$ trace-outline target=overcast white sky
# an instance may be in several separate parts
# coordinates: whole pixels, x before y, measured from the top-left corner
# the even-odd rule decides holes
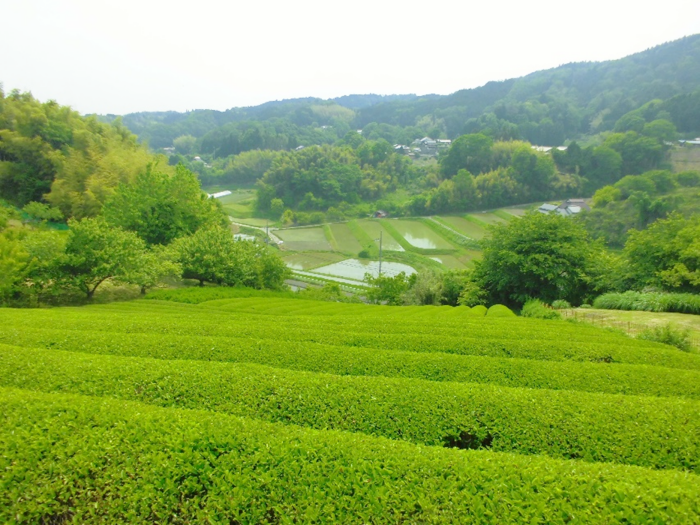
[[[307,95],[328,98],[347,94],[448,93],[572,62],[616,59],[683,36],[700,33],[700,0],[668,0],[662,3],[639,0],[590,0],[583,2],[501,0],[497,1],[435,0],[428,1],[362,0],[339,2],[312,0],[184,1],[178,0],[0,0],[1,25],[0,80],[6,92],[14,88],[30,91],[41,100],[54,99],[83,113],[124,113],[155,110],[224,109]]]

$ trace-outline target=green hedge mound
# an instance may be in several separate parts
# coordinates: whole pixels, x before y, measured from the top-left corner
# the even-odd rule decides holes
[[[692,524],[700,521],[700,477],[683,473],[651,471],[647,469],[476,451],[457,451],[426,447],[354,434],[306,430],[199,411],[155,408],[136,403],[66,395],[47,395],[0,388],[0,486],[0,521],[7,523],[516,523],[659,523]]]

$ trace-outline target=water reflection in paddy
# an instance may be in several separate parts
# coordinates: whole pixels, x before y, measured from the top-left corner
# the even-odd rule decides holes
[[[348,259],[316,269],[312,272],[316,273],[341,277],[363,281],[365,273],[369,273],[375,277],[378,277],[379,266],[379,262],[375,261],[355,259]],[[394,276],[404,271],[408,275],[416,273],[415,269],[405,264],[393,262],[382,262],[382,275]]]

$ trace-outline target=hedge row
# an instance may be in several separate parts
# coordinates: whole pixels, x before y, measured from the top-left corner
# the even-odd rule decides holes
[[[188,288],[155,290],[151,291],[146,295],[145,299],[149,299],[194,304],[198,304],[204,302],[218,299],[235,298],[264,298],[270,300],[285,298],[293,300],[303,300],[305,296],[289,291],[256,290],[252,288],[242,287],[194,287]]]
[[[584,460],[590,462],[611,462],[663,469],[697,470],[700,462],[700,402],[696,400],[613,395],[563,391],[522,389],[463,383],[438,383],[414,379],[344,376],[285,370],[250,364],[232,364],[195,361],[169,361],[4,347],[1,351],[0,382],[2,386],[122,398],[165,406],[218,411],[236,415],[321,429],[346,430],[428,445],[442,445]]]
[[[455,337],[473,337],[503,340],[546,340],[562,347],[575,343],[601,342],[641,348],[669,348],[652,342],[635,340],[623,335],[582,323],[554,323],[547,321],[519,318],[500,319],[494,316],[488,319],[466,315],[459,318],[420,318],[421,313],[434,308],[422,307],[406,307],[402,316],[358,315],[340,315],[330,320],[326,317],[315,315],[276,316],[273,325],[286,328],[302,327],[327,331],[331,322],[335,331],[366,334],[374,333],[400,335],[430,333],[433,339]],[[20,310],[4,309],[0,314],[0,319],[15,320],[32,324],[44,319],[48,322],[58,319],[81,320],[112,317],[160,320],[166,322],[199,321],[217,331],[227,325],[232,330],[234,321],[237,327],[246,326],[250,330],[263,331],[270,326],[270,316],[243,311],[237,301],[226,303],[227,308],[214,308],[165,302],[134,301],[78,308],[65,308],[50,310]],[[307,301],[311,305],[322,309],[326,303]],[[392,307],[396,310],[402,307]]]
[[[398,351],[333,346],[314,343],[251,338],[229,338],[205,336],[177,336],[165,334],[93,332],[84,331],[28,328],[14,329],[0,326],[0,342],[28,347],[49,348],[78,352],[164,359],[184,359],[229,362],[248,362],[295,370],[322,372],[340,375],[358,375],[415,378],[436,381],[487,383],[504,386],[640,395],[700,398],[700,372],[695,371],[639,365],[554,361]]]
[[[475,325],[475,329],[462,334],[448,335],[436,325],[421,332],[391,333],[405,325],[397,321],[373,326],[371,332],[356,332],[349,329],[350,325],[312,316],[288,318],[281,316],[262,323],[260,318],[234,314],[217,318],[206,311],[196,313],[166,314],[159,310],[134,312],[94,308],[35,311],[6,310],[0,311],[0,323],[3,327],[24,329],[33,326],[54,326],[74,330],[169,334],[181,336],[214,336],[268,339],[287,342],[307,342],[331,345],[417,352],[436,352],[466,355],[482,355],[559,361],[566,360],[642,364],[694,370],[700,370],[700,356],[683,352],[657,343],[639,342],[611,335],[610,339],[600,337],[592,342],[574,342],[556,330],[560,324],[529,323],[521,319],[495,319]],[[623,341],[628,344],[623,347],[619,341]],[[363,327],[361,321],[356,329]]]
[[[635,467],[554,460],[542,457],[442,449],[338,432],[321,432],[205,412],[156,408],[130,402],[0,389],[0,522],[11,523],[474,523],[659,523],[692,524],[700,521],[700,477],[675,471],[661,472]]]
[[[640,292],[629,291],[622,293],[610,293],[602,295],[595,299],[593,307],[603,309],[630,310],[660,312],[674,312],[700,315],[700,295],[694,294],[682,293]]]

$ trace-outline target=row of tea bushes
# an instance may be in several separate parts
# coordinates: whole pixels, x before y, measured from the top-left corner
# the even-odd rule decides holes
[[[305,342],[250,338],[232,338],[205,336],[179,336],[164,334],[100,332],[0,326],[0,343],[89,353],[165,359],[182,359],[229,362],[255,363],[288,369],[336,374],[415,378],[436,381],[487,383],[503,386],[568,390],[621,394],[700,398],[700,371],[637,365],[540,360],[418,352],[408,352],[327,345]]]
[[[151,404],[218,411],[252,418],[322,429],[346,430],[429,445],[442,445],[580,459],[592,462],[611,462],[663,469],[675,468],[695,471],[700,461],[700,401],[676,398],[658,398],[563,391],[522,389],[464,383],[439,383],[414,379],[344,376],[284,370],[257,365],[175,360],[171,361],[86,354],[36,349],[1,347],[0,385],[24,388],[130,399]]]
[[[156,408],[137,403],[69,395],[44,394],[0,388],[0,521],[4,523],[413,523],[659,523],[694,524],[700,520],[700,478],[691,474],[606,464],[591,464],[481,451],[455,451],[339,432],[309,430],[200,411]]]
[[[140,311],[94,308],[35,311],[7,310],[0,311],[0,322],[7,327],[55,326],[73,330],[97,332],[159,333],[181,336],[214,336],[271,339],[279,341],[316,343],[336,346],[359,347],[416,352],[439,352],[464,355],[477,355],[561,361],[565,360],[652,365],[693,370],[700,370],[700,356],[681,352],[661,344],[629,339],[602,331],[593,331],[600,336],[594,341],[573,341],[557,330],[560,325],[530,323],[525,319],[504,319],[484,320],[477,326],[463,333],[449,331],[449,336],[436,326],[423,328],[423,333],[409,330],[403,334],[399,333],[403,324],[397,321],[387,324],[386,330],[362,331],[363,323],[333,325],[332,329],[319,317],[276,317],[273,322],[261,322],[260,316],[234,315],[218,317],[211,315],[209,311],[169,313],[156,310]]]

